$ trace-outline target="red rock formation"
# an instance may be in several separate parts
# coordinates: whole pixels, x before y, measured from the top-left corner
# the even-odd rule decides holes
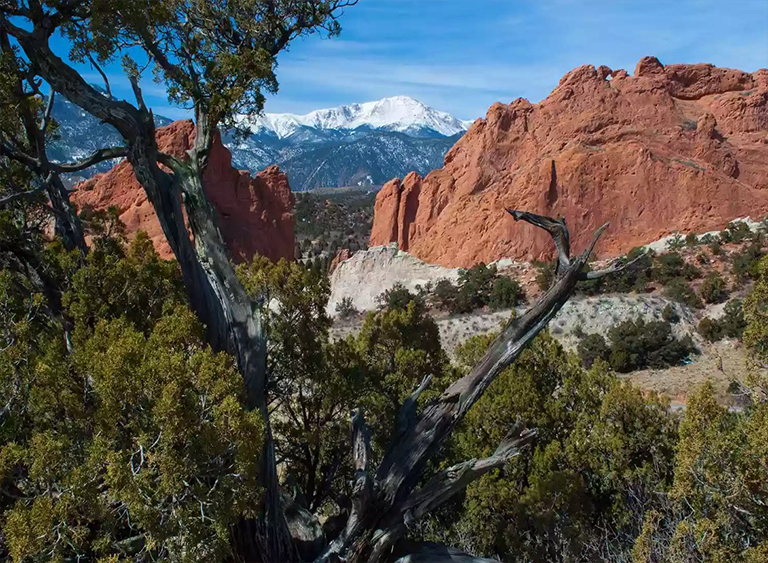
[[[504,211],[505,206],[568,218],[575,250],[584,248],[596,227],[609,220],[611,224],[597,250],[604,256],[616,255],[674,232],[701,232],[722,228],[727,221],[744,216],[761,217],[768,213],[768,69],[751,74],[704,64],[663,66],[657,59],[648,56],[640,61],[633,76],[604,67],[583,66],[568,73],[547,98],[535,106],[523,99],[491,106],[484,120],[477,120],[445,157],[445,167],[422,178],[415,174],[388,182],[377,195],[371,246],[397,241],[401,248],[428,262],[451,267],[465,267],[502,258],[539,259],[551,255],[551,241],[531,226],[515,223]]]
[[[235,261],[247,260],[257,253],[275,260],[281,258],[294,259],[294,224],[293,211],[294,199],[289,186],[287,176],[275,166],[270,166],[253,177],[246,171],[238,171],[232,167],[230,153],[217,136],[214,142],[203,178],[206,193],[218,212],[218,225]],[[72,200],[80,206],[88,204],[97,209],[105,209],[112,205],[116,205],[129,234],[142,230],[147,232],[161,256],[171,258],[172,254],[154,212],[129,163],[124,160],[107,173],[95,176],[77,185]],[[190,120],[178,121],[156,130],[159,150],[183,159],[194,140],[194,125]]]

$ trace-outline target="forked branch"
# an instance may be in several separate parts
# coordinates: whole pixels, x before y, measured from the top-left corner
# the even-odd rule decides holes
[[[404,403],[398,416],[397,429],[372,481],[365,481],[365,490],[373,494],[371,502],[359,507],[341,535],[317,559],[318,563],[329,562],[342,555],[350,563],[380,563],[391,558],[395,544],[406,535],[408,526],[417,519],[429,513],[485,473],[504,464],[534,438],[535,432],[518,423],[492,456],[460,463],[435,475],[420,488],[416,489],[429,460],[438,454],[446,440],[471,407],[476,403],[492,383],[524,350],[570,298],[580,280],[587,279],[588,274],[583,271],[593,250],[608,224],[599,227],[585,251],[574,258],[570,253],[570,236],[564,219],[555,219],[522,211],[507,209],[515,221],[525,221],[550,233],[558,252],[558,267],[555,282],[529,310],[509,323],[474,368],[465,376],[456,381],[420,412],[416,413],[416,401],[430,381],[425,380]],[[456,552],[444,551],[439,555],[430,550],[411,556],[403,561],[482,561]],[[590,279],[620,271],[634,262],[591,273]]]

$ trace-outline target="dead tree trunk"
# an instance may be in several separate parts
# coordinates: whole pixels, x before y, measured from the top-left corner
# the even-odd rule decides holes
[[[558,251],[558,265],[554,284],[525,314],[511,321],[469,374],[453,383],[441,396],[431,402],[418,415],[413,405],[429,382],[425,381],[404,404],[401,414],[406,426],[392,440],[378,468],[369,467],[368,431],[360,413],[353,415],[353,456],[356,470],[352,512],[344,530],[317,559],[315,563],[330,563],[339,559],[351,563],[380,563],[390,559],[396,543],[404,538],[410,525],[436,508],[488,471],[502,466],[536,436],[534,431],[515,425],[493,455],[487,458],[469,460],[442,471],[417,488],[427,461],[436,454],[457,425],[500,373],[514,361],[564,305],[573,293],[578,281],[597,278],[620,270],[627,266],[617,264],[605,270],[585,273],[584,267],[605,225],[596,232],[589,247],[578,257],[571,259],[568,232],[564,219],[557,220],[514,210],[508,210],[515,220],[522,220],[544,229],[552,236]],[[484,561],[433,550],[404,560],[417,561]]]

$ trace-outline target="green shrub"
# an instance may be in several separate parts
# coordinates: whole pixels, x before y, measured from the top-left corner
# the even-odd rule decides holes
[[[720,327],[718,321],[709,317],[703,317],[696,328],[700,335],[710,342],[714,342],[720,339]]]
[[[718,319],[713,319],[707,316],[701,320],[697,328],[698,332],[706,339],[711,342],[715,342],[724,338],[741,338],[746,325],[743,310],[742,301],[739,299],[733,299],[725,305],[723,316]]]
[[[581,339],[577,347],[577,352],[583,364],[587,369],[591,368],[595,361],[600,360],[607,361],[610,355],[610,349],[605,339],[602,335],[595,333],[587,335]]]
[[[737,283],[742,284],[751,279],[754,280],[758,278],[758,263],[763,254],[761,247],[758,243],[752,243],[740,252],[733,253],[731,257],[732,266],[731,270],[736,279]]]
[[[454,314],[471,312],[477,306],[480,301],[475,295],[471,294],[470,290],[459,287],[447,279],[442,279],[436,283],[432,293],[432,300],[436,307]]]
[[[744,331],[747,325],[744,314],[742,299],[732,299],[724,306],[724,313],[720,320],[723,333],[726,337],[733,338],[741,338]]]
[[[666,248],[669,250],[679,250],[683,248],[686,244],[686,239],[679,233],[675,233],[666,243]]]
[[[709,245],[709,249],[711,253],[715,256],[719,256],[722,252],[721,244],[719,240],[713,240]]]
[[[460,270],[459,275],[459,286],[469,294],[474,296],[474,301],[480,306],[487,304],[492,290],[493,284],[497,276],[497,268],[493,265],[489,267],[482,262],[470,268]]]
[[[385,291],[376,298],[380,309],[397,310],[405,310],[410,302],[414,302],[421,308],[425,307],[425,301],[418,295],[413,293],[409,290],[400,282],[396,282],[391,288]]]
[[[352,317],[358,314],[358,310],[354,305],[353,301],[351,297],[347,296],[347,297],[342,298],[342,300],[336,304],[335,310],[338,316],[343,319],[347,319]]]
[[[685,280],[681,278],[673,278],[667,285],[665,291],[665,296],[668,298],[686,305],[692,308],[703,308],[703,303],[699,297]]]
[[[685,238],[685,245],[691,247],[696,246],[700,243],[699,242],[698,236],[694,233],[688,233]]]
[[[675,307],[671,304],[667,304],[662,311],[662,319],[665,321],[673,324],[679,322],[680,318],[677,312]]]
[[[724,230],[720,232],[720,239],[724,242],[739,243],[743,241],[752,239],[754,235],[747,223],[740,221],[733,221],[728,224]]]
[[[435,285],[432,291],[431,296],[432,301],[437,308],[449,311],[453,311],[455,302],[458,298],[459,290],[457,286],[448,279],[440,279]]]
[[[654,280],[666,285],[673,279],[681,277],[690,280],[696,279],[701,276],[701,271],[692,264],[688,264],[678,252],[669,252],[655,256],[652,275]]]
[[[695,350],[692,340],[688,337],[677,339],[672,335],[671,326],[668,322],[658,321],[651,321],[647,322],[639,318],[633,321],[625,321],[610,329],[609,334],[611,345],[611,353],[609,359],[612,369],[621,372],[627,372],[648,367],[658,369],[674,365],[678,365]]]
[[[535,260],[534,265],[537,271],[536,280],[537,286],[543,291],[548,290],[554,281],[555,275],[555,263],[536,261]]]
[[[524,292],[519,283],[515,280],[505,276],[501,276],[494,281],[489,301],[490,307],[495,310],[515,307],[524,300]]]
[[[725,281],[719,273],[720,272],[713,271],[706,276],[699,289],[699,293],[702,299],[707,303],[720,303],[727,298],[728,293]]]
[[[599,279],[598,293],[624,293],[632,291],[641,292],[645,291],[648,283],[652,278],[653,252],[640,247],[635,247],[625,256],[619,259],[620,263],[625,263],[638,259],[632,266],[616,274]],[[580,282],[580,287],[581,285],[585,282]]]

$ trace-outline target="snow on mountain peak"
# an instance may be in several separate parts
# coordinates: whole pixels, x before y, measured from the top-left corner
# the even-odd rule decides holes
[[[411,97],[403,96],[393,96],[376,101],[346,105],[325,109],[316,110],[304,115],[267,113],[257,119],[251,128],[253,132],[269,131],[281,138],[289,137],[300,127],[309,127],[322,130],[349,130],[363,127],[408,133],[423,130],[430,130],[447,137],[467,130],[467,124],[446,112],[436,110]]]

